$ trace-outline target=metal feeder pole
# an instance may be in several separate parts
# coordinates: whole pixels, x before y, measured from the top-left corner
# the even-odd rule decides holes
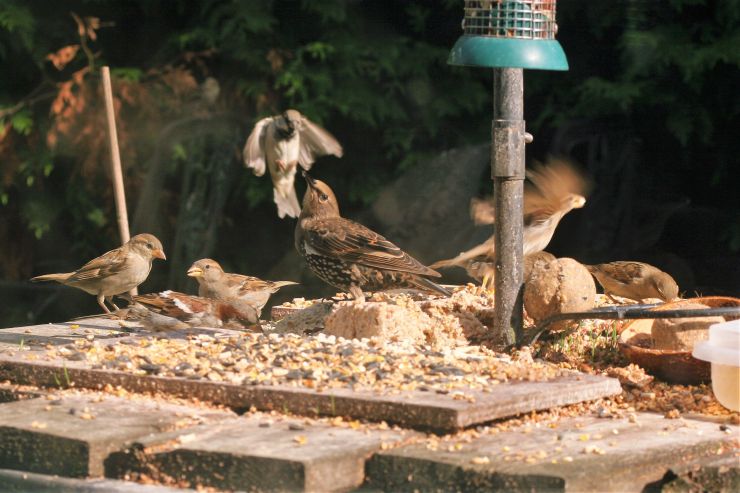
[[[494,68],[493,73],[493,110],[491,164],[495,205],[495,222],[494,243],[495,247],[494,312],[494,330],[502,339],[503,344],[511,345],[523,337],[523,310],[522,306],[523,278],[523,187],[525,175],[525,123],[523,119],[523,70],[519,68]]]
[[[452,48],[447,62],[452,65],[493,68],[493,115],[491,161],[495,206],[494,254],[495,258],[494,303],[494,331],[498,339],[508,346],[522,339],[523,233],[523,188],[525,175],[524,144],[532,141],[532,136],[526,133],[523,117],[523,69],[568,70],[568,63],[561,46],[555,38],[557,27],[555,20],[556,0],[499,0],[495,1],[464,0],[463,34]]]

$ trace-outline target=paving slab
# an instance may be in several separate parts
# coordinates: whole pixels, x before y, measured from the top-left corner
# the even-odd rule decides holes
[[[713,492],[740,492],[740,451],[733,454],[704,458],[691,464],[672,467],[661,480],[650,484],[645,488],[644,493],[693,493],[698,491]]]
[[[7,383],[0,383],[0,404],[10,402],[40,397],[47,394],[44,390],[32,388],[23,388],[20,386]]]
[[[189,493],[195,490],[174,488],[156,485],[147,485],[124,481],[108,479],[75,479],[49,475],[4,469],[0,469],[0,484],[4,493]]]
[[[106,462],[106,476],[119,478],[144,477],[157,481],[230,490],[265,491],[312,491],[321,492],[346,491],[363,484],[366,459],[381,448],[415,436],[413,432],[382,429],[362,430],[291,418],[278,418],[252,415],[186,430],[151,436],[134,444],[126,450],[112,454]]]
[[[0,468],[14,469],[47,474],[56,474],[71,477],[103,476],[103,462],[110,453],[121,449],[128,443],[155,433],[196,425],[204,421],[214,421],[233,416],[230,412],[194,408],[173,404],[164,404],[138,399],[134,400],[107,396],[72,396],[68,397],[40,398],[0,404]]]
[[[426,443],[414,444],[375,454],[368,462],[366,487],[389,491],[641,491],[649,483],[661,479],[668,469],[696,463],[702,458],[733,455],[739,445],[740,427],[724,425],[722,430],[717,423],[690,419],[671,420],[653,413],[638,413],[632,419],[601,419],[594,417],[569,418],[561,420],[554,428],[527,426],[494,434],[484,434],[470,442],[441,442],[437,448]]]
[[[114,339],[130,335],[130,329],[123,328],[118,321],[108,319],[97,318],[86,320],[7,328],[0,329],[0,352],[24,350],[43,348],[47,345],[59,346],[72,343],[76,340],[83,339],[90,335],[99,340]]]
[[[419,391],[399,391],[394,394],[378,394],[368,391],[340,388],[322,391],[285,385],[265,386],[251,386],[174,377],[160,377],[152,375],[138,375],[112,370],[91,368],[84,362],[61,360],[46,361],[37,351],[14,354],[0,354],[0,377],[16,383],[43,386],[70,386],[99,389],[106,385],[119,386],[131,392],[156,392],[177,397],[192,398],[236,408],[248,408],[253,406],[260,410],[275,410],[303,415],[319,415],[344,416],[372,421],[386,421],[413,428],[452,431],[493,420],[530,412],[619,394],[622,390],[618,380],[606,377],[575,373],[544,382],[512,381],[498,385],[489,392],[467,390],[463,399],[460,395]]]

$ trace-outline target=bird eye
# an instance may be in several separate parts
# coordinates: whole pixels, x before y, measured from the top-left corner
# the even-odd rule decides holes
[[[147,243],[146,246],[149,249],[153,249],[153,245],[151,243]]]
[[[206,270],[210,269],[210,265],[207,264],[205,267]]]
[[[321,193],[319,197],[320,199],[320,201],[324,202],[328,200],[328,195],[324,193]]]

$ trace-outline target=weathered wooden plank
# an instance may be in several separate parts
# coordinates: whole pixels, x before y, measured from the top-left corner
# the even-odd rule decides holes
[[[127,443],[151,434],[186,426],[193,426],[205,420],[217,420],[232,416],[229,412],[206,411],[184,406],[110,397],[81,397],[41,398],[15,402],[0,405],[0,468],[16,469],[47,474],[57,474],[70,477],[103,476],[103,460],[112,452],[120,449]]]
[[[40,397],[46,394],[46,392],[42,390],[38,390],[34,388],[20,388],[16,385],[6,384],[0,384],[0,404],[4,403]]]
[[[96,318],[91,320],[8,328],[0,329],[0,352],[24,349],[37,349],[45,347],[46,345],[59,346],[72,343],[76,340],[83,339],[91,335],[100,340],[109,339],[113,340],[130,335],[130,331],[123,328],[118,321],[107,319]]]
[[[695,462],[701,457],[734,452],[740,428],[732,426],[728,435],[717,423],[694,420],[669,420],[653,413],[639,413],[635,423],[626,419],[570,418],[557,422],[555,428],[527,426],[495,434],[483,435],[469,443],[461,441],[459,450],[450,442],[444,442],[438,449],[424,444],[414,444],[379,453],[370,459],[367,466],[367,486],[387,491],[434,490],[526,491],[536,490],[557,491],[640,491],[648,483],[662,477],[669,467]]]
[[[65,386],[74,384],[78,387],[100,389],[107,384],[118,386],[133,392],[157,392],[178,397],[193,398],[237,408],[247,408],[253,406],[261,410],[275,410],[303,415],[320,415],[345,416],[373,421],[386,421],[409,427],[445,431],[450,431],[510,416],[617,394],[621,392],[619,382],[615,379],[591,375],[575,374],[543,382],[526,381],[502,383],[489,392],[465,391],[470,400],[433,392],[413,391],[400,391],[396,394],[379,395],[371,392],[342,388],[319,392],[312,389],[286,386],[249,386],[172,377],[144,376],[110,370],[92,369],[77,361],[26,361],[23,356],[0,355],[0,376],[13,382],[44,386]]]
[[[187,493],[195,490],[174,488],[156,485],[148,485],[110,479],[76,479],[4,469],[0,469],[0,484],[4,493]]]
[[[276,419],[265,416],[245,416],[240,418],[202,426],[182,432],[151,436],[131,446],[128,450],[112,454],[106,462],[106,477],[135,477],[140,473],[155,480],[173,479],[180,484],[188,484],[192,487],[208,486],[220,489],[257,491],[344,491],[361,485],[364,479],[366,458],[381,448],[383,443],[392,444],[410,436],[414,433],[386,430],[363,430],[335,427],[319,422],[310,423],[296,418]]]

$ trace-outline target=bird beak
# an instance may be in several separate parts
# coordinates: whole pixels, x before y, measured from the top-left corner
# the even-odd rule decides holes
[[[201,277],[203,274],[203,270],[197,267],[192,267],[187,271],[187,275],[191,277]]]
[[[164,252],[160,249],[156,249],[152,250],[152,256],[159,259],[166,260],[166,257]]]
[[[303,169],[302,174],[306,181],[309,187],[314,188],[315,188],[315,179],[310,176],[305,170],[304,171]]]

